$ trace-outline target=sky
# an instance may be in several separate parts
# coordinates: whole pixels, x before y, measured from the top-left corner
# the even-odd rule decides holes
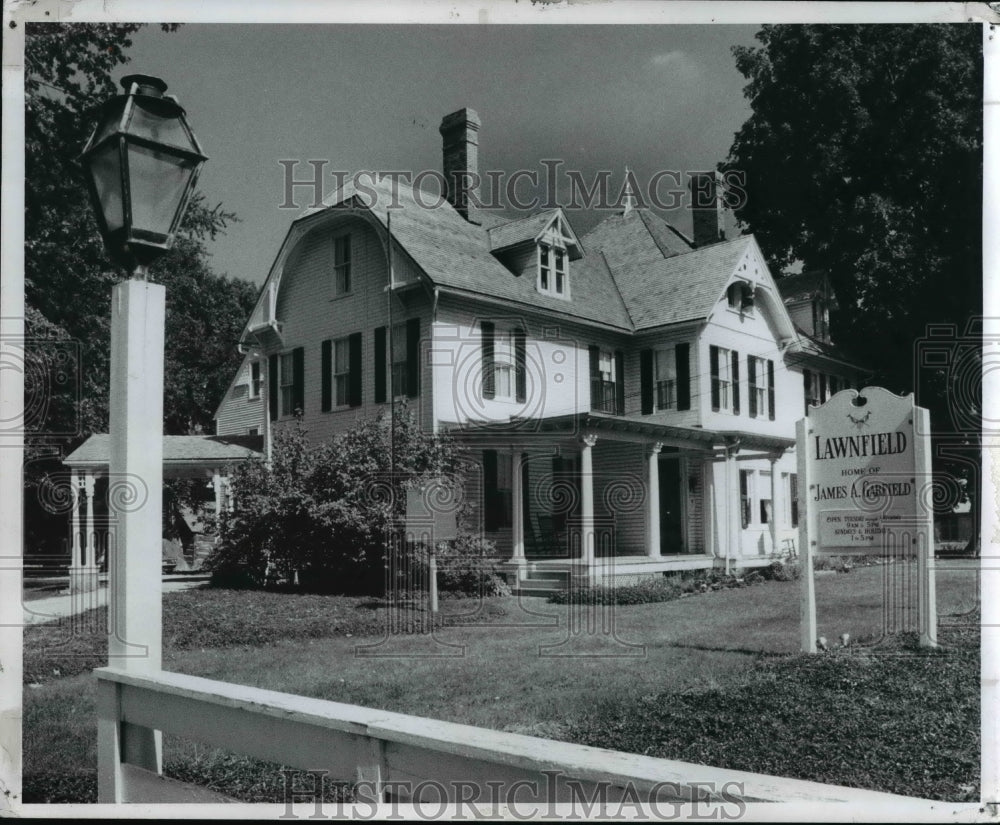
[[[750,113],[731,51],[733,45],[753,45],[757,26],[631,25],[381,25],[357,24],[259,25],[188,24],[169,34],[152,24],[134,35],[130,61],[114,78],[137,72],[162,77],[182,104],[208,158],[198,184],[211,206],[219,202],[242,219],[210,246],[214,271],[261,284],[298,209],[283,208],[286,172],[279,160],[299,160],[294,175],[305,179],[313,174],[307,160],[326,160],[324,172],[372,170],[441,170],[440,118],[464,106],[477,110],[482,122],[479,138],[479,171],[501,170],[506,177],[519,168],[545,173],[540,159],[561,159],[564,170],[578,170],[589,184],[599,168],[609,170],[612,196],[623,186],[626,166],[642,184],[664,169],[683,172],[712,168],[727,156],[734,134]],[[595,210],[569,210],[572,226],[581,235],[608,213]],[[661,213],[683,232],[690,232],[690,215],[685,209]],[[303,208],[312,200],[308,189],[296,188],[293,194]],[[517,190],[522,200],[532,194],[528,185]]]

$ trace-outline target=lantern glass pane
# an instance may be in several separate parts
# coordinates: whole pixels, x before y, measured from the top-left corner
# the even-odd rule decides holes
[[[197,148],[184,128],[179,117],[172,113],[168,116],[163,116],[152,109],[145,107],[141,101],[136,100],[127,129],[129,134],[147,138],[158,143],[174,146],[196,152]]]
[[[95,185],[100,205],[108,230],[112,232],[121,228],[124,222],[122,196],[122,181],[118,141],[113,141],[93,155],[89,161],[89,169]]]
[[[181,205],[189,179],[195,170],[195,162],[158,150],[140,146],[128,145],[129,177],[132,215],[132,228],[165,235],[170,232],[175,215]]]

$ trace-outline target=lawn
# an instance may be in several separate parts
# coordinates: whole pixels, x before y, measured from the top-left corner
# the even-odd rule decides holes
[[[662,603],[611,608],[607,633],[568,632],[567,608],[538,599],[441,602],[449,620],[433,634],[385,635],[388,622],[412,621],[371,600],[193,590],[165,596],[165,667],[180,672],[442,719],[716,764],[938,798],[969,799],[978,780],[979,685],[975,619],[963,615],[975,606],[976,572],[969,568],[940,570],[937,582],[942,622],[947,651],[927,658],[890,643],[865,652],[859,647],[814,658],[797,656],[799,585],[794,582],[771,582]],[[37,684],[25,694],[25,801],[93,800],[96,729],[93,713],[93,679],[82,671],[103,662],[98,636],[39,627],[26,630],[26,679]],[[851,573],[817,575],[820,633],[832,641],[847,631],[855,641],[880,636],[885,569],[864,567]],[[168,772],[189,776],[192,763],[220,789],[255,801],[275,792],[276,769],[260,769],[189,743],[167,740]],[[895,750],[894,765],[869,764],[855,751],[874,746],[861,732]],[[950,702],[944,723],[940,704],[928,701],[935,691]],[[933,730],[933,741],[914,740],[912,730]],[[648,721],[622,729],[623,719]],[[865,732],[865,718],[879,720]]]

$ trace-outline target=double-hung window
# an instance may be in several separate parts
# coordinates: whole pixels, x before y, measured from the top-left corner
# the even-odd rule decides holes
[[[538,278],[537,287],[539,292],[564,298],[568,293],[568,257],[565,249],[554,244],[540,243],[538,247]]]
[[[407,334],[406,323],[393,325],[391,339],[391,389],[393,397],[407,396]]]
[[[333,374],[334,388],[334,404],[339,407],[350,405],[350,359],[349,338],[345,337],[334,342]]]
[[[280,416],[288,416],[294,414],[294,368],[293,353],[289,352],[279,356],[279,377],[278,384],[279,388],[280,410]]]
[[[495,398],[513,398],[514,390],[513,374],[514,370],[514,349],[513,334],[509,332],[496,334],[494,346],[494,360],[493,369]]]
[[[616,359],[611,351],[601,350],[598,355],[597,362],[597,369],[592,382],[592,389],[594,400],[593,406],[595,410],[612,413],[616,412]]]
[[[257,360],[250,362],[250,381],[248,395],[249,399],[256,399],[260,397],[262,383],[261,374],[261,362]]]
[[[718,409],[724,411],[732,411],[732,387],[731,364],[731,350],[719,347],[717,351],[717,373],[713,377],[718,399]]]
[[[347,295],[351,290],[351,237],[348,233],[334,238],[334,296]]]
[[[677,368],[675,350],[671,348],[662,350],[657,350],[655,354],[655,392],[657,410],[672,410],[677,408]]]

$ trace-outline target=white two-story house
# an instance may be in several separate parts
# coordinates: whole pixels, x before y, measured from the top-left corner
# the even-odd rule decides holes
[[[348,186],[292,222],[241,338],[247,357],[216,414],[218,433],[271,435],[301,411],[310,439],[325,440],[404,397],[427,431],[450,432],[467,447],[480,468],[467,493],[482,531],[509,560],[505,569],[515,581],[553,567],[583,579],[630,578],[680,569],[752,566],[795,551],[798,514],[794,423],[827,393],[858,383],[861,371],[837,355],[825,330],[800,317],[800,304],[832,302],[821,276],[784,297],[752,235],[722,240],[720,207],[696,211],[692,239],[631,200],[581,238],[558,207],[513,221],[472,207],[462,173],[477,173],[479,118],[465,108],[442,120],[447,202],[388,179],[365,193]]]

